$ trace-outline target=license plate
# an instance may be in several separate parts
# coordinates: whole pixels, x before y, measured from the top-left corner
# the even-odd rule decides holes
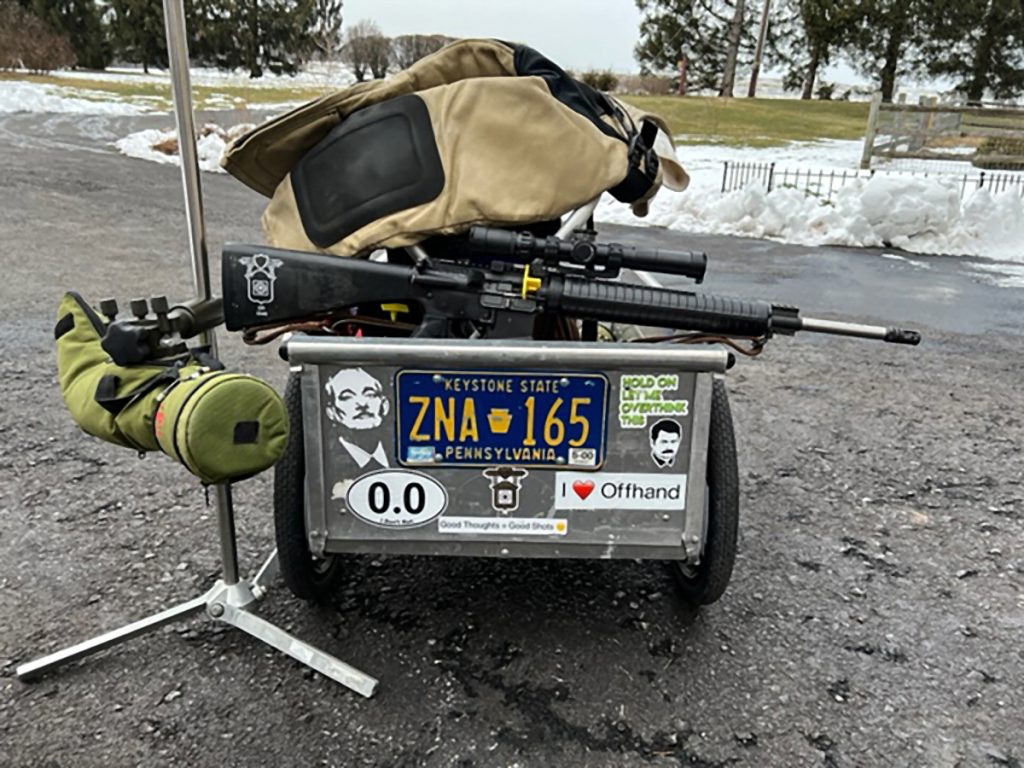
[[[396,375],[397,405],[397,459],[405,466],[507,466],[597,469],[604,463],[608,382],[604,375],[554,372],[522,373],[402,370]]]

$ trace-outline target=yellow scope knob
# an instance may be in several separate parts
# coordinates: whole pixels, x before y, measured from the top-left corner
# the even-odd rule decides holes
[[[540,289],[542,282],[541,278],[531,277],[528,264],[524,269],[523,275],[522,290],[521,295],[523,299],[527,298],[530,293],[534,293]]]

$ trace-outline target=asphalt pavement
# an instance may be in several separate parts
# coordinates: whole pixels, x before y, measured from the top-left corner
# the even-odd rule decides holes
[[[119,156],[109,142],[140,127],[169,127],[170,118],[0,115],[0,345],[0,759],[0,766],[447,766],[462,768],[509,766],[1010,766],[1024,765],[1024,490],[1020,320],[1024,304],[1012,264],[874,250],[796,247],[761,241],[609,226],[607,239],[708,251],[712,262],[703,290],[797,304],[809,315],[919,327],[926,339],[918,349],[812,336],[774,339],[760,358],[740,361],[728,376],[739,447],[742,511],[740,553],[732,584],[720,602],[694,614],[675,601],[668,572],[660,563],[352,557],[349,580],[329,607],[310,608],[278,585],[259,609],[261,614],[382,680],[377,697],[366,700],[208,618],[170,626],[28,684],[13,678],[16,665],[204,592],[219,573],[214,512],[184,470],[163,456],[138,457],[85,436],[70,422],[56,385],[52,330],[60,295],[71,288],[94,302],[107,296],[192,295],[179,170]],[[225,175],[203,174],[211,254],[228,241],[258,242],[262,199]],[[248,570],[273,546],[269,473],[237,486],[240,556]],[[272,348],[250,349],[222,334],[224,362],[282,386],[287,370]]]

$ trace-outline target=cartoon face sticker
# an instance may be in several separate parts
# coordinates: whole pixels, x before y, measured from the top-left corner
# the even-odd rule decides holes
[[[329,378],[325,385],[327,400],[325,411],[328,418],[338,426],[338,443],[361,469],[372,463],[383,467],[389,467],[387,454],[380,439],[380,433],[373,431],[381,427],[390,409],[390,404],[379,381],[362,368],[341,369]]]
[[[660,468],[673,466],[682,440],[682,429],[677,421],[670,419],[661,419],[650,428],[650,438],[651,456],[656,466]]]
[[[390,409],[390,405],[383,393],[382,385],[378,380],[361,368],[342,369],[328,380],[325,388],[328,396],[327,414],[330,419],[348,430],[360,431],[379,427]]]

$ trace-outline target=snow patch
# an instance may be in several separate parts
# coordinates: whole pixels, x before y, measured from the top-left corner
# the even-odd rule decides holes
[[[130,157],[166,164],[180,165],[177,143],[177,133],[173,130],[148,129],[134,133],[117,141],[115,145],[120,152]],[[253,124],[241,124],[225,129],[215,124],[210,123],[203,126],[197,141],[197,151],[200,169],[209,172],[224,173],[220,162],[226,148],[230,142],[253,128]]]
[[[792,188],[778,188],[768,193],[759,182],[724,195],[693,188],[681,193],[661,192],[651,203],[647,219],[637,220],[626,206],[604,197],[596,215],[601,221],[624,224],[646,223],[683,231],[765,238],[796,244],[889,247],[920,253],[969,255],[1024,264],[1024,200],[1016,190],[995,194],[986,189],[976,190],[961,203],[957,181],[948,179],[877,175],[872,178],[856,180],[838,191],[832,205]]]
[[[748,236],[798,244],[897,248],[915,253],[977,256],[998,261],[1024,264],[1024,200],[1016,190],[994,194],[988,189],[977,189],[961,201],[959,179],[887,175],[856,179],[837,191],[833,203],[824,202],[797,189],[782,186],[768,193],[758,181],[729,194],[720,194],[722,161],[776,162],[788,166],[851,170],[859,160],[860,142],[832,141],[766,149],[690,145],[679,148],[677,153],[691,176],[691,186],[682,194],[663,189],[651,203],[648,217],[638,220],[629,208],[604,195],[595,215],[601,222],[661,226],[686,232]],[[174,131],[149,130],[135,133],[117,142],[117,148],[126,155],[162,163],[179,163],[177,154],[160,151],[159,147],[176,136]],[[203,130],[198,144],[201,169],[221,173],[220,159],[228,143],[252,127],[244,124],[226,130],[210,123]],[[906,259],[912,266],[926,268],[926,263]]]
[[[903,262],[919,268],[927,269],[931,269],[931,265],[921,261],[910,259],[902,255],[891,253],[882,253],[881,258]]]
[[[1019,288],[1024,287],[1024,265],[1014,265],[1002,263],[985,264],[981,263],[973,263],[970,267],[990,273],[987,277],[988,281],[997,286],[1008,288]]]
[[[110,99],[110,94],[63,88],[59,86],[13,81],[2,81],[0,85],[0,114],[24,112],[119,115],[136,115],[146,113],[149,109],[137,105]],[[82,98],[91,95],[95,98]]]
[[[348,87],[356,82],[356,78],[347,67],[338,62],[309,62],[302,71],[292,75],[278,75],[268,72],[259,78],[251,78],[248,71],[243,69],[228,71],[207,67],[190,66],[189,73],[192,84],[205,86],[234,85],[258,88],[262,87],[275,88],[298,86],[341,88]],[[47,74],[60,78],[86,78],[92,80],[121,83],[170,83],[170,71],[151,68],[150,73],[144,73],[141,68],[121,67],[110,67],[103,71],[56,70]]]

